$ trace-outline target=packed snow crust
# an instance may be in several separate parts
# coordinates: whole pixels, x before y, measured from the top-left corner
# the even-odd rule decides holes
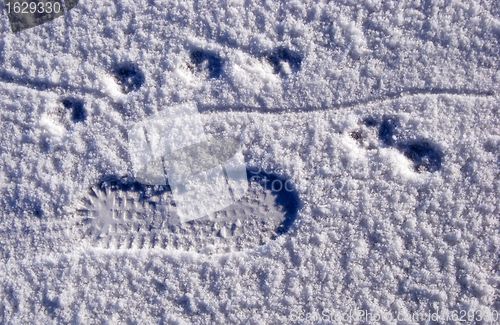
[[[297,324],[379,323],[375,315],[383,316],[387,323],[423,323],[420,318],[433,313],[442,317],[433,323],[443,323],[454,314],[482,315],[491,325],[499,321],[499,153],[500,145],[499,114],[500,4],[496,1],[239,1],[81,0],[73,10],[52,22],[14,34],[5,14],[0,21],[0,268],[0,323],[139,323],[206,324],[210,323]],[[303,204],[291,230],[268,243],[245,251],[210,255],[178,249],[95,249],[81,240],[73,209],[78,199],[104,175],[132,175],[128,142],[130,126],[181,103],[192,103],[201,112],[196,117],[209,134],[239,139],[246,163],[291,179]],[[371,314],[371,318],[343,318],[358,311]]]

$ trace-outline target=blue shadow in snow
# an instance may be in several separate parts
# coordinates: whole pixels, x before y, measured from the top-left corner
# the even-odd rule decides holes
[[[167,192],[171,192],[171,189],[169,185],[147,185],[139,182],[131,177],[127,176],[120,177],[113,175],[110,175],[103,177],[99,184],[99,188],[104,191],[107,190],[113,191],[117,191],[134,192],[139,194],[140,199],[145,200],[158,195],[161,195]]]
[[[198,71],[205,69],[207,68],[209,77],[214,79],[218,78],[222,75],[224,62],[220,56],[214,52],[201,49],[195,49],[191,52],[190,56],[192,63],[197,67]]]
[[[384,145],[391,146],[395,144],[397,140],[398,128],[400,125],[399,121],[396,117],[388,116],[384,116],[380,125],[378,133],[378,136]]]
[[[130,92],[139,90],[145,81],[145,76],[144,74],[137,64],[129,62],[124,62],[117,65],[113,70],[115,77],[123,92],[128,94]]]
[[[276,203],[282,207],[285,214],[285,218],[275,231],[277,236],[285,234],[289,231],[297,219],[299,210],[301,209],[302,205],[299,195],[295,187],[289,178],[273,173],[268,173],[257,167],[247,167],[247,177],[250,182],[256,182],[266,189],[271,191],[276,197]]]
[[[435,172],[441,169],[443,158],[443,152],[436,146],[427,140],[423,139],[424,140],[414,140],[409,142],[405,142],[398,145],[398,149],[402,151],[404,155],[414,163],[415,171],[420,172],[426,171],[431,172]]]
[[[62,100],[62,104],[66,109],[71,110],[71,117],[72,121],[76,123],[85,121],[87,116],[83,101],[79,99],[69,97]]]
[[[274,70],[275,74],[282,72],[282,61],[288,64],[293,72],[298,72],[301,68],[303,58],[299,53],[284,47],[278,47],[270,53],[267,58]]]

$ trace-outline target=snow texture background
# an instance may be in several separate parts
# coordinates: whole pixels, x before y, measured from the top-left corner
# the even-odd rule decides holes
[[[500,6],[498,1],[265,1],[81,0],[76,8],[52,22],[13,35],[6,15],[1,15],[0,26],[0,323],[221,323],[275,324],[282,323],[336,323],[332,320],[311,318],[359,309],[393,316],[387,323],[397,323],[396,316],[432,312],[444,315],[457,311],[490,313],[499,311],[499,109]],[[296,184],[303,207],[291,231],[266,245],[238,253],[208,255],[172,250],[95,250],[82,245],[72,224],[71,206],[79,196],[106,174],[126,175],[132,171],[127,146],[128,126],[181,102],[196,102],[209,132],[236,136],[242,143],[247,163],[284,174]]]

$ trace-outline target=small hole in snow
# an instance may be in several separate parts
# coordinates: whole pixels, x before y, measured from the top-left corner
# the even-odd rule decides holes
[[[224,62],[222,58],[217,54],[213,52],[205,50],[200,49],[196,49],[191,52],[190,56],[192,63],[197,67],[198,72],[207,71],[209,77],[214,79],[218,78],[222,75]]]
[[[366,126],[370,127],[374,127],[378,125],[378,122],[376,118],[372,117],[367,117],[363,119],[363,122]]]
[[[397,139],[397,134],[398,128],[400,124],[397,118],[388,116],[384,116],[381,125],[380,124],[378,135],[383,144],[388,146],[392,146],[396,143]]]
[[[68,97],[68,98],[63,99],[62,103],[65,108],[69,110],[71,110],[71,117],[72,121],[76,123],[85,121],[85,120],[87,116],[85,109],[83,100]]]
[[[141,88],[145,81],[145,76],[141,69],[134,63],[128,63],[120,63],[115,67],[113,72],[118,83],[121,87],[122,91],[127,94],[133,91],[136,91]]]
[[[437,171],[441,169],[443,158],[443,154],[441,150],[427,140],[417,140],[409,142],[399,145],[399,149],[403,152],[405,156],[411,160],[414,164],[415,171],[420,172],[426,172],[424,171],[433,172]]]
[[[283,71],[286,69],[284,65],[287,64],[292,72],[298,72],[301,68],[302,61],[302,57],[299,53],[283,47],[279,47],[274,50],[269,54],[267,58],[269,62],[273,67],[275,73],[284,73],[287,71]]]

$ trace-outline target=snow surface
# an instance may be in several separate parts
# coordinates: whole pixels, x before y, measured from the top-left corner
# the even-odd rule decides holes
[[[499,108],[500,6],[498,1],[258,1],[82,0],[71,12],[51,22],[13,35],[6,14],[0,20],[0,63],[0,323],[174,323],[237,323],[260,324],[297,323],[355,323],[321,316],[360,310],[389,316],[388,323],[420,313],[438,313],[443,316],[457,312],[496,313],[498,322],[499,298]],[[240,139],[247,164],[280,173],[294,182],[303,206],[291,230],[275,240],[247,251],[210,255],[171,249],[115,250],[94,249],[82,244],[74,225],[72,205],[105,174],[124,175],[132,173],[127,136],[130,126],[184,101],[196,104],[209,134],[222,134]]]

